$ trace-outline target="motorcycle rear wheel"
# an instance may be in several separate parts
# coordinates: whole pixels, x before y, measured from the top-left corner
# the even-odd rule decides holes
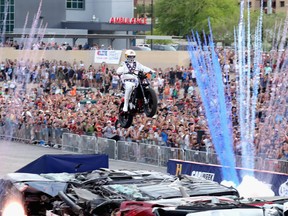
[[[118,122],[119,124],[120,122],[121,127],[125,128],[129,128],[132,124],[133,120],[133,114],[132,114],[128,112],[123,112],[123,110],[124,102],[122,102],[119,109]]]
[[[145,89],[145,96],[148,101],[148,103],[144,105],[144,113],[145,113],[147,117],[152,117],[156,114],[157,110],[158,103],[157,96],[155,92],[152,88],[149,87],[148,89]]]

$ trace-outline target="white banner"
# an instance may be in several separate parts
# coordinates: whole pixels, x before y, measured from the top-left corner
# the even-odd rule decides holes
[[[100,63],[104,62],[108,64],[119,64],[121,57],[122,50],[97,50],[95,51],[95,55],[94,62],[96,63]]]

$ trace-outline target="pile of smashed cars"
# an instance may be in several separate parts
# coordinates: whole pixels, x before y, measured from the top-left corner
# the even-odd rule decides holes
[[[9,203],[16,201],[22,205],[26,216],[33,216],[100,216],[164,216],[168,215],[175,216],[241,215],[253,216],[286,215],[285,208],[286,198],[276,198],[272,201],[268,201],[264,199],[252,199],[244,202],[239,196],[238,191],[234,188],[221,185],[215,182],[197,178],[186,175],[174,176],[157,172],[144,170],[139,171],[123,170],[100,169],[90,172],[71,174],[66,173],[56,174],[42,174],[42,175],[23,173],[12,173],[5,176],[0,182],[0,202],[1,216],[11,216],[4,212]]]

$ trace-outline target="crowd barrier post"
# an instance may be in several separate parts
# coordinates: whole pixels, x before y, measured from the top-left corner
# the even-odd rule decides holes
[[[247,168],[251,168],[252,165],[255,168],[253,169],[263,170],[263,161],[261,157],[254,157],[238,155],[235,155],[236,168],[237,167]],[[246,165],[247,163],[247,167],[245,167],[243,164],[243,162],[244,160]]]
[[[152,145],[143,143],[139,143],[139,162],[144,163],[155,165],[159,165],[159,149],[158,151],[159,146],[155,145]]]
[[[19,139],[21,142],[30,143],[31,141],[31,130],[33,127],[33,126],[26,124],[21,124],[23,125],[19,125],[18,138],[15,139]]]
[[[287,160],[283,160],[279,159],[281,160],[277,160],[278,164],[278,170],[279,168],[278,172],[284,173],[288,174],[288,161]]]
[[[5,129],[4,133],[6,137],[7,138],[11,140],[15,139],[17,136],[17,132],[18,128],[16,124],[17,123],[15,123],[11,121],[6,121],[4,127],[5,125]]]
[[[213,152],[206,152],[206,163],[209,164],[213,164],[218,165],[222,164],[220,162],[217,154]]]
[[[264,158],[264,167],[261,169],[268,171],[280,171],[281,167],[280,164],[279,164],[277,159],[270,159],[266,158],[265,160]]]
[[[52,127],[51,126],[48,130],[48,143],[50,143],[51,145],[54,144],[52,145],[56,144],[56,128]]]
[[[37,124],[35,125],[34,126],[34,140],[37,141],[41,140],[41,135],[40,137],[41,133],[41,125]]]
[[[42,124],[41,127],[41,140],[39,141],[43,141],[44,144],[47,144],[48,142],[49,133],[48,135],[49,132],[48,131],[48,126],[44,124]]]
[[[260,157],[255,157],[254,160],[254,169],[262,170],[263,168],[263,159]]]
[[[114,159],[117,160],[117,143],[116,141],[112,139],[102,138],[98,138],[97,141],[98,149],[98,153],[105,154],[107,154],[108,155],[110,159]]]
[[[171,156],[171,154],[170,147],[164,146],[159,146],[159,152],[158,156],[159,154],[158,161],[158,166],[167,166],[167,163]]]
[[[25,140],[27,140],[28,142],[28,139],[30,143],[31,142],[33,134],[34,133],[33,126],[28,124],[26,124],[24,125],[25,129],[25,134],[24,132],[25,136]]]
[[[1,125],[0,128],[0,135],[1,139],[4,139],[5,137],[5,125]]]
[[[22,125],[17,125],[17,124],[13,122],[9,122],[9,125],[7,125],[7,122],[6,125],[8,126],[8,130],[7,133],[9,134],[9,138],[14,141],[21,140],[22,135],[21,131],[22,133],[21,127],[22,129]]]
[[[141,160],[140,153],[140,151],[138,143],[135,142],[119,141],[117,142],[118,160],[130,161],[137,162],[140,160]]]
[[[18,125],[14,123],[12,127],[12,138],[11,136],[12,140],[18,141],[16,140],[20,140],[19,141],[23,140],[24,136],[25,136],[24,133],[25,133],[24,126],[23,124],[18,124]]]
[[[70,130],[67,128],[56,128],[55,130],[55,134],[56,144],[62,144],[63,134],[66,133],[70,133]]]
[[[80,147],[79,149],[79,144],[80,136],[76,134],[68,133],[64,133],[62,139],[62,147],[61,147],[63,151],[68,151],[75,152],[79,153]]]
[[[185,150],[185,160],[195,162],[207,163],[211,163],[212,159],[215,160],[214,155],[211,153],[207,153],[206,151],[190,150]]]
[[[24,142],[29,143],[31,139],[30,131],[30,127],[29,125],[21,124],[16,124],[15,122],[7,121],[0,127],[1,128],[0,135],[3,138],[13,141],[20,142]]]
[[[85,154],[95,154],[97,142],[97,138],[94,136],[83,135],[79,136],[79,152]]]
[[[189,150],[178,148],[174,148],[152,144],[132,142],[120,141],[116,142],[115,140],[104,138],[97,138],[93,136],[84,135],[80,136],[76,134],[69,133],[69,130],[65,128],[59,128],[47,127],[47,125],[40,125],[18,124],[7,120],[5,123],[0,126],[0,138],[5,139],[10,139],[15,141],[26,142],[38,141],[42,140],[46,143],[51,142],[60,145],[62,150],[80,153],[98,153],[107,154],[111,159],[120,160],[131,161],[150,164],[160,166],[167,166],[168,159],[176,159],[195,162],[220,165],[217,154],[204,151]],[[249,160],[254,160],[254,168],[258,170],[274,171],[284,173],[288,173],[288,161],[276,159],[267,159],[259,157],[246,157],[235,155],[236,167],[242,167],[242,161],[244,160],[249,163]]]

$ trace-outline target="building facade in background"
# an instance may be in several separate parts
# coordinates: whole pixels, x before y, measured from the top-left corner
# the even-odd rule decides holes
[[[271,6],[271,12],[274,13],[281,13],[281,12],[285,13],[287,9],[288,1],[288,0],[263,0],[263,7],[266,13],[269,11],[269,7]],[[251,0],[251,8],[256,10],[261,8],[261,0]]]
[[[69,34],[87,35],[96,34],[125,35],[134,35],[140,32],[150,31],[151,25],[146,23],[144,20],[134,20],[134,0],[127,0],[123,1],[115,0],[42,0],[41,15],[40,14],[38,25],[42,24],[43,30],[46,25],[45,32],[47,34],[63,35],[62,39],[50,37],[43,40],[47,40],[51,42],[56,41],[60,43],[64,42],[72,44],[73,43],[84,43],[88,42],[90,44],[96,43],[105,47],[111,46],[115,49],[123,49],[130,46],[133,41],[125,39],[111,38],[104,39],[106,38],[73,39],[69,38]],[[41,0],[0,0],[1,33],[23,33],[27,34],[31,31],[34,18],[39,8]],[[26,24],[26,16],[28,18]],[[114,23],[110,21],[114,19]]]

